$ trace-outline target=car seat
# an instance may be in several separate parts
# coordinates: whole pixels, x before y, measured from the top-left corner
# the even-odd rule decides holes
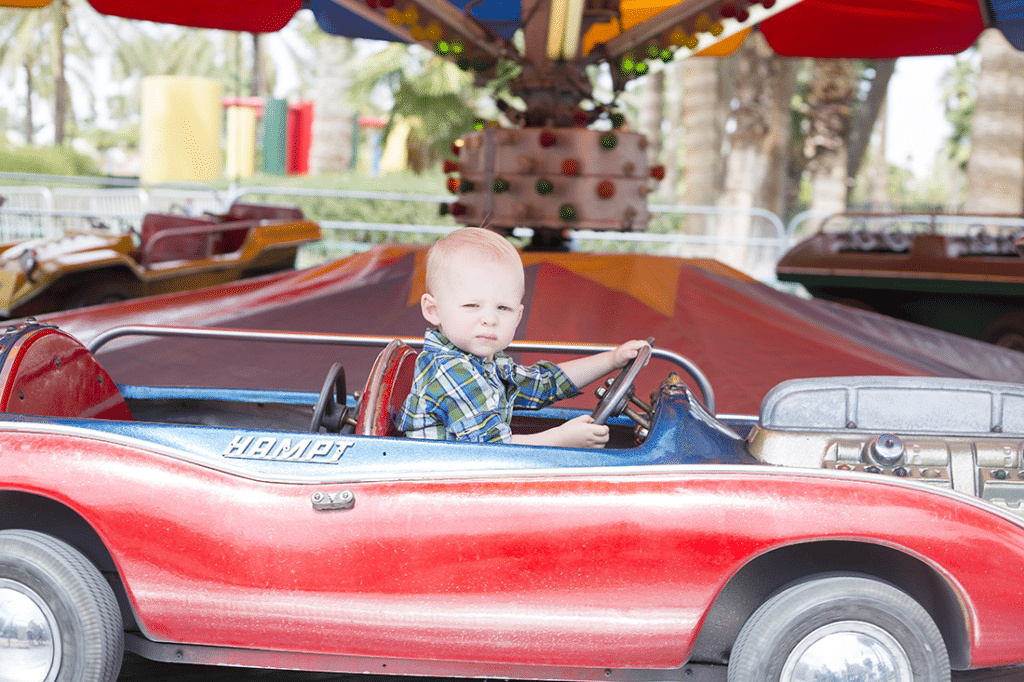
[[[30,318],[25,322],[9,326],[0,339],[0,410],[9,413],[57,417],[132,420],[132,415],[116,384],[91,353],[74,337],[51,325],[39,324]]]
[[[405,435],[395,427],[394,419],[411,390],[414,377],[417,352],[405,343],[397,339],[390,342],[378,356],[370,372],[359,406],[355,433],[359,435],[390,436],[400,436]]]

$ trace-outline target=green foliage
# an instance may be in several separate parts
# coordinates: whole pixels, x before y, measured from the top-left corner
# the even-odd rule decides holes
[[[953,128],[951,135],[945,142],[942,150],[945,156],[965,172],[970,151],[970,128],[977,96],[976,86],[978,74],[977,70],[968,58],[958,56],[955,65],[943,76],[942,83],[945,116]]]
[[[299,205],[307,216],[319,221],[336,221],[415,225],[432,225],[455,226],[453,219],[439,215],[439,201],[397,201],[298,196],[268,192],[267,194],[250,194],[247,199]],[[244,186],[265,185],[281,187],[298,187],[315,189],[397,193],[445,197],[445,176],[434,170],[418,175],[412,173],[392,174],[377,178],[355,173],[321,175],[310,177],[285,177],[261,175],[245,180]]]
[[[393,45],[361,62],[359,74],[353,84],[352,93],[355,98],[366,98],[375,88],[384,87],[390,90],[394,102],[384,134],[388,135],[400,121],[408,122],[411,128],[409,144],[411,151],[428,156],[418,164],[417,171],[426,167],[449,152],[452,143],[472,127],[480,114],[472,104],[481,100],[484,90],[474,87],[472,75],[459,69],[455,64],[420,49],[412,49],[402,45]]]
[[[78,136],[90,142],[97,150],[104,151],[116,147],[124,147],[128,149],[134,149],[138,147],[140,138],[140,126],[136,124],[125,124],[115,131],[97,127],[77,131]]]
[[[6,172],[77,176],[82,175],[95,176],[101,174],[94,161],[87,156],[76,152],[66,146],[46,147],[27,146],[13,149],[0,147],[0,171]]]

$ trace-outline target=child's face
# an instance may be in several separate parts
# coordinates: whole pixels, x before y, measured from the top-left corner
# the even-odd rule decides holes
[[[464,351],[491,361],[495,353],[504,350],[512,340],[523,312],[521,282],[521,276],[511,268],[520,266],[487,258],[464,258],[459,264],[451,266],[441,276],[433,294],[424,294],[421,300],[422,313],[428,322],[439,327],[442,333],[457,347]]]

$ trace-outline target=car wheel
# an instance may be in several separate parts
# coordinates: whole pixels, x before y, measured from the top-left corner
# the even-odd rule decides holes
[[[0,669],[0,682],[116,682],[123,656],[124,635],[119,607],[111,588],[97,568],[77,550],[51,536],[32,531],[0,530],[0,659],[5,663]]]
[[[982,340],[1004,348],[1020,351],[1024,351],[1024,313],[1018,312],[1012,312],[999,317],[988,326],[982,335]]]
[[[889,584],[861,576],[837,575],[813,579],[785,588],[763,604],[743,626],[733,648],[728,667],[728,682],[811,682],[817,680],[893,680],[899,682],[947,682],[950,678],[948,654],[940,632],[927,612],[907,594]]]
[[[108,282],[97,282],[87,285],[77,294],[72,307],[79,308],[127,300],[133,298],[124,283],[115,280]]]

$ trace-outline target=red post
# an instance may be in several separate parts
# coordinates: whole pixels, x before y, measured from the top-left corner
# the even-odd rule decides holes
[[[287,175],[304,175],[309,173],[309,160],[313,112],[313,101],[302,101],[289,104],[287,127]]]

